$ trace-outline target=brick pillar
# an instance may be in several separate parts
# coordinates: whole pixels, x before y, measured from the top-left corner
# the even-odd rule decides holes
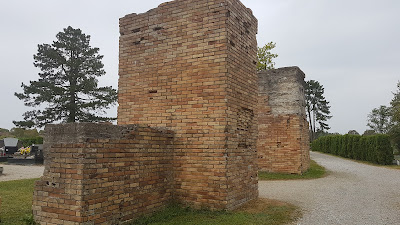
[[[297,67],[282,68],[264,71],[258,73],[259,80],[258,111],[258,128],[259,136],[257,144],[258,156],[258,164],[261,171],[301,174],[309,168],[309,141],[308,124],[306,119],[305,106],[304,81],[305,74]]]
[[[238,0],[177,0],[162,4],[157,8],[142,14],[130,14],[120,19],[120,51],[118,124],[147,124],[151,126],[166,127],[175,131],[176,137],[174,159],[174,195],[176,199],[196,207],[204,206],[217,209],[231,209],[258,196],[257,184],[256,143],[257,130],[256,123],[257,82],[256,67],[256,44],[257,22],[250,9],[245,8]]]

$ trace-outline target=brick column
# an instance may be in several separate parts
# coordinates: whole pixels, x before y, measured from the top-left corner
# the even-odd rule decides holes
[[[258,126],[259,136],[257,144],[258,156],[258,164],[261,171],[300,174],[306,171],[309,167],[309,134],[305,111],[304,74],[298,67],[288,67],[264,71],[258,73],[259,78],[258,117]]]
[[[257,80],[256,69],[256,44],[257,21],[250,10],[245,7],[237,0],[177,0],[162,4],[157,8],[142,14],[130,14],[120,19],[120,64],[118,124],[148,124],[152,126],[171,128],[176,134],[176,147],[174,155],[174,194],[176,199],[196,207],[204,206],[217,209],[230,209],[258,196],[257,186],[256,143],[257,130],[256,125]]]

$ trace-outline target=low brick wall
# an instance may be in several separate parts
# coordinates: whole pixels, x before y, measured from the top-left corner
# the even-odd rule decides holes
[[[64,125],[50,125],[46,127],[45,149],[46,153],[45,171],[44,175],[35,185],[33,205],[33,211],[36,221],[45,224],[114,224],[134,218],[140,215],[152,212],[161,208],[172,198],[172,185],[173,177],[172,166],[173,132],[165,130],[160,130],[143,126],[118,126],[102,124],[66,124]]]

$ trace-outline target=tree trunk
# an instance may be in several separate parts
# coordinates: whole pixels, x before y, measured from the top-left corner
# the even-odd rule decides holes
[[[307,109],[309,121],[309,125],[310,137],[310,141],[313,141],[313,129],[312,120],[311,113],[310,109]]]
[[[75,81],[73,77],[70,81],[70,100],[69,111],[68,122],[72,123],[75,122],[76,122],[76,100],[75,96],[76,80]]]
[[[316,124],[315,126],[316,120],[315,111],[313,111],[313,126],[312,137],[312,141],[314,141],[316,137],[315,138],[316,132]]]

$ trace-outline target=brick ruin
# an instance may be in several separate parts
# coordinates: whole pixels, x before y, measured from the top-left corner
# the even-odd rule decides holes
[[[304,135],[299,107],[303,107],[300,90],[295,92],[279,89],[290,87],[298,88],[304,76],[299,69],[284,69],[282,74],[271,71],[256,74],[257,21],[250,10],[238,0],[177,0],[162,4],[157,8],[142,14],[130,14],[120,19],[120,44],[118,125],[85,123],[53,125],[46,126],[45,149],[45,174],[35,185],[33,212],[36,221],[42,224],[118,224],[161,209],[172,201],[196,208],[223,209],[234,209],[247,202],[258,197],[257,156],[263,170],[273,171],[277,168],[289,173],[304,171],[308,166]],[[294,100],[293,108],[285,111],[274,99],[289,95],[288,101]],[[267,104],[257,105],[261,98]],[[258,131],[262,140],[257,145]],[[282,135],[291,135],[286,140]]]
[[[255,67],[257,46],[257,21],[250,10],[237,0],[177,0],[162,4],[157,8],[142,14],[132,14],[120,19],[120,53],[118,126],[101,124],[79,124],[51,125],[46,127],[46,159],[45,174],[35,185],[33,208],[35,219],[44,224],[111,224],[132,219],[159,209],[174,200],[195,208],[233,209],[258,196],[256,153],[257,127],[256,118],[258,81]]]
[[[306,119],[305,106],[304,81],[305,74],[297,67],[282,68],[264,71],[258,73],[259,81],[258,104],[259,104],[258,112],[258,133],[259,137],[257,142],[258,160],[259,171],[263,171],[285,173],[301,174],[309,168],[310,155],[309,157],[309,137],[308,124]]]
[[[257,103],[257,78],[255,65],[257,46],[256,36],[257,30],[257,21],[250,10],[245,7],[237,0],[203,0],[189,1],[179,0],[163,4],[158,8],[143,14],[132,14],[120,19],[120,64],[118,124],[145,124],[154,127],[165,127],[175,132],[177,142],[174,157],[175,197],[178,201],[199,207],[204,206],[219,209],[230,209],[257,197],[257,166],[255,161],[257,132],[255,112]]]

